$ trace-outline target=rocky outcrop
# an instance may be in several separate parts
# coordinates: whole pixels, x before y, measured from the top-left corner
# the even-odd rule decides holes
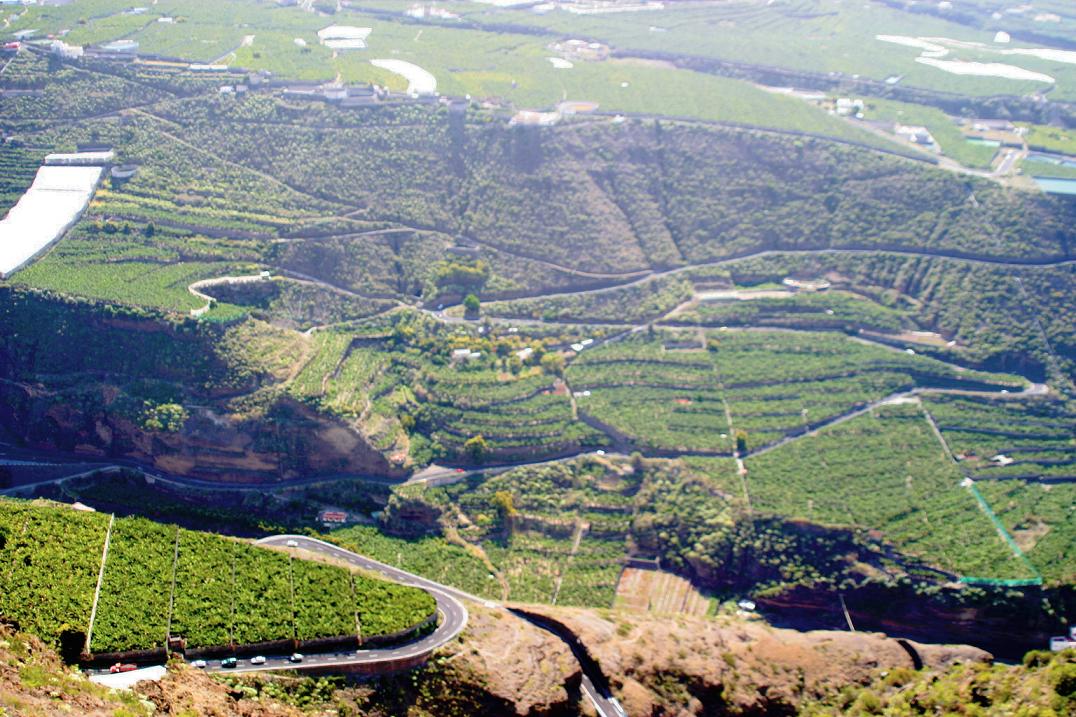
[[[599,665],[628,714],[681,716],[711,714],[748,715],[794,715],[802,704],[837,693],[848,685],[867,685],[883,670],[914,667],[913,651],[927,668],[943,669],[957,662],[987,662],[991,655],[973,647],[908,643],[907,647],[881,634],[828,631],[803,632],[774,628],[756,620],[725,618],[712,619],[683,616],[644,616],[577,609],[536,608],[532,611],[551,617],[572,631]]]
[[[119,404],[124,396],[122,388],[106,382],[83,387],[78,397],[47,392],[41,388],[12,382],[0,384],[0,424],[14,437],[35,448],[76,453],[89,458],[115,460],[170,474],[229,482],[263,482],[318,474],[355,473],[398,475],[401,471],[370,445],[365,437],[351,426],[319,413],[285,396],[278,397],[258,418],[239,417],[219,407],[192,406],[181,428],[175,431],[149,430]]]

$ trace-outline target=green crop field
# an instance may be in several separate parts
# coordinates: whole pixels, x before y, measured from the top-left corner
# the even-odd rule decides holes
[[[930,132],[941,149],[942,153],[968,167],[975,168],[989,168],[997,149],[992,147],[970,143],[959,130],[956,120],[937,109],[914,104],[876,98],[871,98],[865,102],[864,120],[883,120],[904,125],[925,126]]]
[[[1056,584],[1070,584],[1076,575],[1076,557],[1073,553],[1073,546],[1076,540],[1076,493],[1071,483],[1053,484],[1038,484],[1019,481],[980,481],[977,485],[995,513],[1003,523],[1029,560],[1047,581]]]
[[[1071,98],[1075,90],[1071,65],[1018,55],[1000,55],[989,46],[995,30],[979,30],[934,16],[907,12],[878,3],[852,5],[835,0],[795,0],[779,3],[758,3],[747,0],[736,0],[712,6],[699,7],[674,5],[660,11],[582,16],[566,13],[531,14],[525,10],[503,10],[491,16],[476,12],[467,18],[490,23],[509,18],[515,22],[551,30],[563,36],[598,39],[626,52],[657,53],[786,68],[790,70],[862,76],[879,81],[898,76],[902,85],[967,95],[1021,94],[1049,87],[1048,83],[989,77],[962,76],[914,62],[921,50],[875,39],[876,35],[941,38],[982,43],[980,47],[953,44],[946,59],[1005,63],[1048,74],[1057,80],[1059,94]]]
[[[109,518],[104,515],[66,510],[43,509],[5,500],[0,502],[0,582],[5,587],[0,593],[0,615],[19,624],[24,629],[57,646],[69,634],[84,633],[89,622]]]
[[[90,648],[92,652],[116,652],[138,647],[149,649],[165,646],[169,631],[170,602],[172,598],[173,572],[178,534],[176,527],[139,519],[120,520],[114,525],[109,545],[109,558],[104,575]]]
[[[1076,416],[1062,405],[1052,402],[992,402],[982,399],[937,396],[929,398],[925,404],[945,437],[952,451],[960,458],[962,466],[976,479],[1012,478],[1017,477],[1027,480],[1076,479],[1076,439],[1073,432]],[[1012,461],[992,460],[997,456],[1004,456]]]
[[[362,636],[393,635],[421,623],[433,612],[433,598],[423,591],[359,575],[354,585],[348,569],[292,558],[288,555],[212,534],[190,531],[137,518],[117,518],[113,522],[90,648],[95,653],[161,648],[169,636],[185,638],[188,648],[240,645],[277,640],[307,640],[356,634],[356,612],[364,616]],[[56,645],[70,636],[85,639],[109,523],[108,515],[75,511],[67,507],[0,500],[0,569],[6,588],[0,597],[0,614]]]
[[[1000,578],[1034,578],[1004,543],[969,491],[960,486],[961,472],[948,459],[918,406],[886,407],[747,461],[749,492],[752,506],[757,510],[798,517],[829,524],[855,525],[877,529],[900,549],[961,576]]]
[[[756,297],[743,300],[705,301],[675,316],[677,322],[696,323],[708,326],[782,326],[806,329],[827,329],[864,328],[888,332],[898,332],[909,324],[907,313],[881,305],[864,297],[842,291],[829,291],[821,294],[791,294],[786,297]]]
[[[917,356],[831,334],[781,331],[723,331],[712,334],[707,350],[666,350],[666,344],[630,339],[587,351],[571,363],[566,374],[580,410],[612,427],[641,446],[652,449],[688,452],[728,453],[733,449],[734,431],[743,432],[747,450],[754,450],[789,434],[795,434],[894,394],[920,387],[959,385],[975,388],[981,385],[996,391],[1019,384],[1015,377],[959,371],[935,359]]]
[[[396,538],[384,535],[374,527],[364,526],[354,526],[334,531],[328,535],[329,539],[345,548],[350,549],[385,563],[467,591],[471,593],[488,597],[500,597],[499,587],[484,565],[463,547],[450,543],[442,538],[431,537],[411,540]]]

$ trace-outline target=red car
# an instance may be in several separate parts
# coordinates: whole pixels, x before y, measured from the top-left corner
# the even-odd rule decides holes
[[[135,664],[125,663],[117,663],[110,667],[110,673],[121,673],[133,671],[137,669],[137,666]]]

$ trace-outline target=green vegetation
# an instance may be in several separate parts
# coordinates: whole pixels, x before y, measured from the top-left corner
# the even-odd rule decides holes
[[[907,313],[881,305],[857,294],[833,290],[822,293],[797,293],[782,297],[761,296],[751,298],[749,291],[742,294],[747,299],[733,299],[722,301],[703,301],[672,318],[678,323],[696,323],[708,326],[779,326],[806,329],[828,329],[847,330],[863,328],[887,332],[898,332],[908,324]]]
[[[295,609],[295,635],[297,639],[308,640],[324,637],[354,634],[356,630],[353,592],[351,577],[348,572],[320,563],[300,561],[292,561],[292,585]]]
[[[961,475],[944,452],[918,406],[906,405],[883,408],[747,461],[749,495],[754,509],[780,515],[800,517],[825,524],[871,526],[902,550],[962,576],[1005,578],[1031,578],[1025,565],[1016,558],[979,509],[973,496],[960,485]]]
[[[238,644],[253,644],[261,641],[291,637],[289,630],[293,620],[298,621],[300,599],[292,599],[294,587],[289,573],[294,566],[305,566],[303,561],[293,561],[286,555],[237,543],[234,567],[233,597],[234,611],[233,632],[234,642]],[[322,593],[317,596],[328,606],[339,608],[339,596],[331,593]],[[349,634],[346,629],[338,634]],[[334,633],[322,631],[321,635]],[[304,639],[302,635],[295,635],[300,639]]]
[[[1076,155],[1076,132],[1051,126],[1025,123],[1018,123],[1029,130],[1025,139],[1030,149],[1063,154]]]
[[[142,519],[132,518],[115,522],[109,543],[109,558],[103,578],[90,648],[91,652],[116,652],[138,647],[149,649],[165,646],[169,631],[168,623],[173,581],[173,570],[178,533],[176,528]]]
[[[180,62],[65,61],[37,50],[17,53],[0,73],[0,209],[16,202],[45,153],[101,142],[139,169],[131,179],[105,179],[80,222],[44,256],[0,286],[3,429],[25,445],[144,461],[156,469],[209,479],[297,481],[275,492],[176,492],[126,477],[45,488],[46,494],[183,522],[184,528],[117,519],[89,649],[158,648],[177,635],[191,647],[395,634],[426,620],[432,608],[428,594],[189,529],[210,525],[247,536],[314,528],[317,512],[330,505],[377,522],[333,531],[330,539],[391,564],[490,598],[609,607],[627,557],[652,559],[710,589],[767,595],[797,589],[931,592],[958,578],[1074,580],[1071,554],[1076,295],[1072,262],[1076,203],[933,167],[911,149],[757,82],[866,98],[866,119],[928,126],[947,155],[971,168],[989,168],[994,151],[965,141],[952,117],[1008,116],[1071,125],[1076,69],[990,44],[1000,0],[983,0],[953,13],[833,0],[735,1],[596,16],[461,4],[461,23],[406,19],[398,2],[369,0],[361,7],[317,1],[312,11],[251,0],[216,5],[176,0],[133,14],[118,0],[21,7],[3,32],[31,28],[88,46],[123,37]],[[62,530],[22,505],[0,511],[0,572],[14,596],[0,595],[0,612],[69,647],[87,630],[105,517],[64,514]],[[954,75],[916,61],[919,49],[875,38],[884,34],[952,39],[948,60],[1010,63],[1057,78],[1045,101],[1029,99],[1044,83]],[[369,64],[378,56],[410,60],[435,74],[441,94],[469,101],[406,101],[404,78]],[[435,462],[460,482],[439,487],[302,480],[326,476],[401,477]],[[313,86],[314,82],[376,83],[397,93],[390,101],[330,103]],[[315,33],[332,22],[372,27],[367,51],[334,53]],[[564,99],[599,105],[540,128],[510,121],[522,109],[553,110]],[[1070,131],[1032,124],[1031,146],[1065,152]],[[786,277],[828,280],[828,291],[786,291]],[[960,599],[980,607],[1001,594],[965,585]],[[519,463],[534,464],[486,477],[461,468]],[[1041,39],[1064,32],[1005,16]],[[1051,394],[1015,396],[1031,380],[1049,382]],[[59,571],[62,596],[37,574]],[[221,63],[229,68],[198,72],[188,61]],[[928,416],[957,459],[948,458]]]
[[[991,664],[978,662],[957,664],[941,670],[928,668],[920,671],[902,668],[881,672],[866,686],[848,686],[836,695],[804,705],[801,713],[807,717],[838,716],[862,717],[881,714],[903,717],[969,712],[989,714],[1064,715],[1076,708],[1076,652],[1068,650],[1058,653],[1035,651],[1027,653],[1022,664]]]
[[[363,617],[363,638],[400,633],[424,621],[433,611],[433,598],[423,591],[365,576],[353,577],[347,569],[301,560],[247,543],[134,518],[116,518],[113,525],[90,648],[95,653],[162,648],[169,636],[184,638],[188,648],[243,645],[278,640],[332,638],[356,634],[356,611]],[[0,614],[51,643],[82,651],[110,518],[57,506],[4,500],[0,502],[0,567],[6,588],[0,600]]]
[[[499,597],[499,587],[483,563],[463,547],[438,537],[428,537],[408,539],[397,538],[385,535],[374,526],[353,526],[333,531],[327,536],[332,542],[382,562],[467,591],[473,594],[489,597]]]
[[[1076,478],[1076,443],[1072,429],[1076,416],[1061,403],[1052,401],[1022,401],[992,402],[986,399],[937,396],[928,398],[925,404],[963,467],[975,479],[1019,478],[1034,480]],[[1013,461],[994,458],[1002,455]]]
[[[639,284],[612,288],[599,292],[485,303],[483,310],[488,316],[495,316],[578,322],[583,321],[598,323],[606,322],[649,321],[659,318],[693,297],[692,285],[687,280],[678,278],[659,278]]]
[[[5,500],[0,502],[0,583],[5,587],[0,593],[0,615],[55,646],[84,638],[90,615],[108,526],[108,516],[65,509],[44,509]],[[83,646],[75,644],[76,652]]]
[[[1054,366],[1070,376],[1076,374],[1076,329],[1068,319],[1075,308],[1069,286],[1076,270],[1070,266],[1034,268],[997,267],[942,258],[914,257],[881,252],[856,256],[786,255],[747,259],[730,267],[738,284],[777,281],[789,275],[819,277],[834,272],[845,278],[843,284],[885,306],[912,312],[917,325],[939,332],[952,346],[925,347],[898,339],[895,346],[912,347],[972,365],[984,365],[1034,376],[1048,375],[1051,382],[1065,383],[1063,376],[1054,373]]]
[[[722,331],[710,336],[707,352],[696,348],[698,339],[669,334],[662,343],[636,337],[586,351],[572,362],[566,374],[580,411],[603,422],[642,448],[678,452],[731,453],[733,429],[744,432],[746,449],[753,450],[787,435],[797,434],[890,395],[920,387],[958,385],[996,390],[1018,384],[1014,377],[964,372],[930,358],[911,355],[832,334],[781,331],[751,332]]]
[[[866,102],[865,120],[884,120],[904,125],[925,126],[934,138],[943,154],[970,168],[988,169],[997,150],[993,147],[968,142],[958,126],[957,121],[940,110],[925,106],[870,97]]]
[[[31,184],[43,158],[40,152],[18,147],[5,142],[0,144],[0,214],[5,214],[12,207]]]
[[[567,379],[577,396],[576,400],[580,411],[607,424],[642,447],[661,450],[719,452],[730,452],[729,427],[722,398],[718,390],[719,378],[710,356],[703,350],[665,350],[663,344],[626,340],[585,351],[568,369]]]
[[[1021,161],[1020,166],[1024,174],[1034,177],[1047,177],[1067,179],[1076,179],[1076,167],[1075,167],[1055,161],[1051,161],[1034,156],[1031,156]]]
[[[374,636],[393,635],[402,631],[411,629],[435,615],[436,606],[433,597],[426,592],[356,574],[353,578],[355,592],[357,596],[357,611],[360,633],[365,638]]]
[[[991,77],[960,76],[915,62],[921,50],[874,39],[876,34],[940,38],[988,44],[997,28],[1012,28],[1007,24],[995,24],[987,10],[982,21],[989,29],[970,27],[945,13],[928,14],[913,7],[875,3],[851,5],[834,0],[799,0],[769,4],[738,0],[711,6],[668,6],[661,11],[587,15],[554,12],[537,15],[523,9],[508,9],[492,14],[472,11],[466,19],[491,25],[507,21],[542,28],[563,37],[579,37],[603,41],[624,52],[686,58],[694,65],[707,66],[707,60],[722,60],[767,68],[777,66],[796,74],[808,72],[816,74],[837,73],[881,81],[891,77],[900,77],[900,85],[965,95],[1019,95],[1050,87],[1046,84]],[[968,44],[952,48],[946,59],[1013,64],[1049,74],[1058,80],[1058,95],[1071,99],[1074,92],[1072,67],[1028,57],[996,55],[989,46],[975,47]],[[1022,21],[1038,32],[1043,23],[1034,23],[1026,15]],[[994,9],[1000,11],[1010,6],[998,4]],[[739,72],[752,77],[749,67]]]
[[[175,572],[175,592],[170,632],[185,639],[191,648],[233,644],[235,565],[236,543],[226,540],[221,540],[209,534],[181,530],[179,534],[179,546]]]

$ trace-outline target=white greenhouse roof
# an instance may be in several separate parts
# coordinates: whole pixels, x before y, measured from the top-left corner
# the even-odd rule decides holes
[[[62,236],[78,218],[87,206],[104,170],[103,166],[42,166],[38,171],[33,183],[0,223],[0,278],[5,278],[29,262]]]
[[[325,45],[334,49],[362,49],[366,47],[366,40],[373,28],[337,25],[333,25],[318,31],[319,40]]]
[[[412,95],[432,95],[436,93],[437,83],[435,76],[421,67],[406,61],[395,59],[375,59],[370,61],[372,65],[404,77],[408,82],[407,94]]]
[[[80,152],[70,153],[55,153],[49,154],[45,157],[44,164],[49,165],[80,165],[84,166],[105,164],[111,161],[115,154],[110,150],[107,151]]]

